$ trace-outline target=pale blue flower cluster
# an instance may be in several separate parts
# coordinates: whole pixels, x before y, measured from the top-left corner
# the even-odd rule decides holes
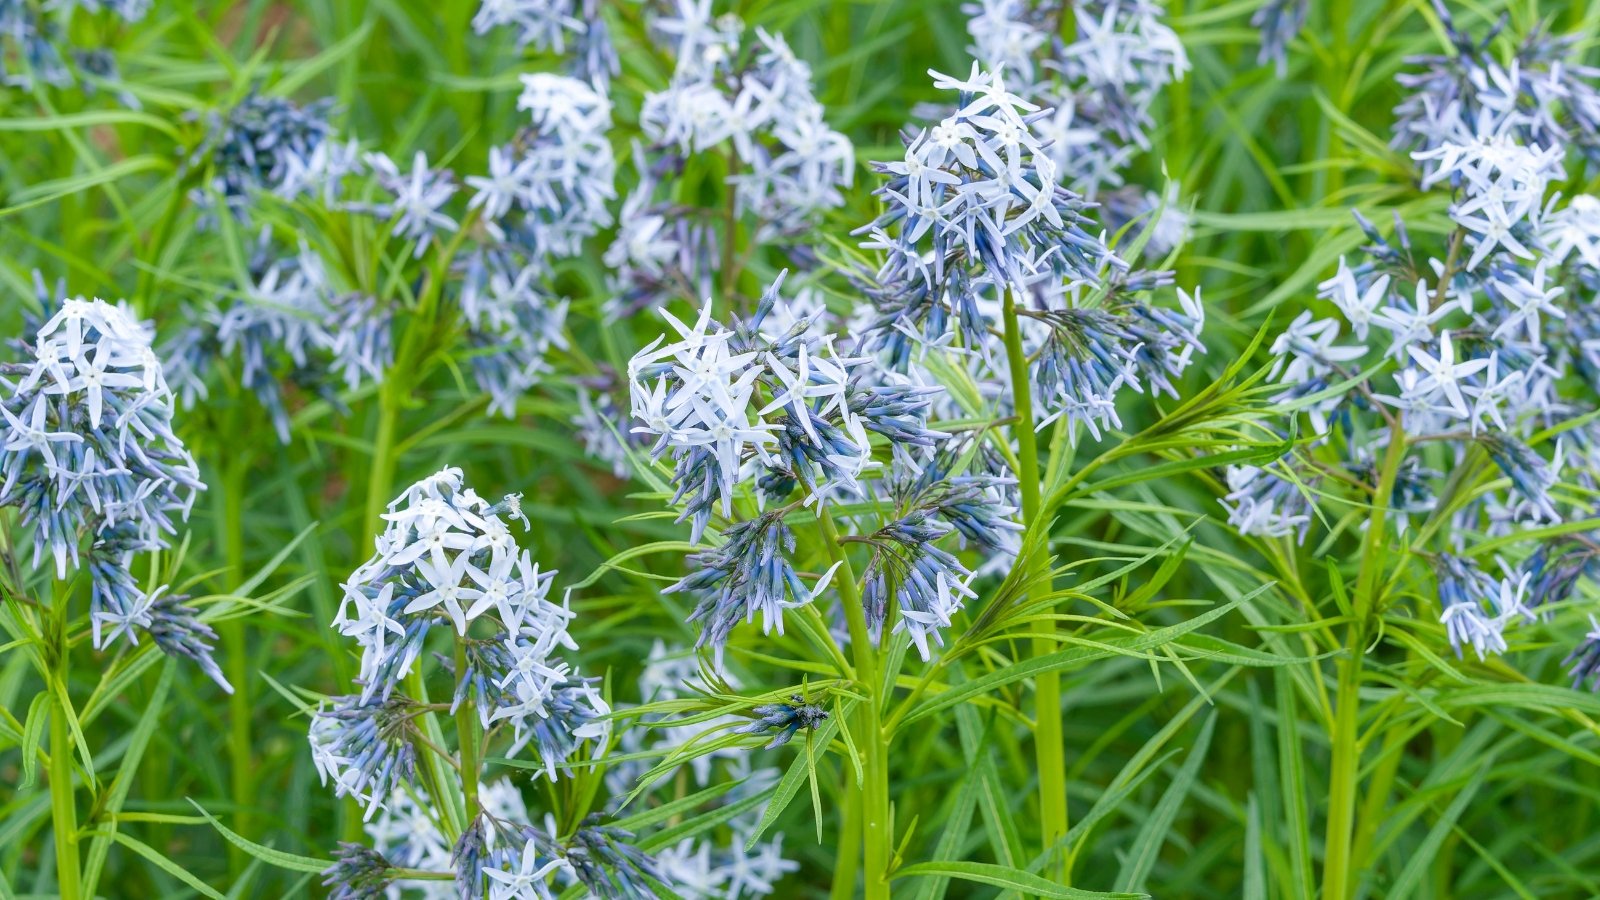
[[[518,788],[509,780],[483,783],[473,815],[452,843],[445,839],[436,784],[419,777],[425,754],[443,752],[422,733],[419,719],[428,709],[401,684],[424,659],[425,641],[436,628],[447,632],[456,652],[441,662],[456,683],[450,711],[469,703],[486,742],[506,734],[510,744],[493,752],[514,757],[531,746],[541,770],[553,782],[588,743],[598,757],[610,743],[610,708],[593,680],[580,677],[559,655],[578,646],[566,629],[573,613],[547,598],[554,573],[541,571],[529,552],[518,548],[505,519],[524,519],[517,494],[491,505],[464,485],[461,470],[448,468],[413,485],[391,504],[374,555],[351,575],[333,626],[361,647],[360,693],[326,699],[311,715],[309,738],[317,771],[338,795],[355,797],[364,805],[372,847],[346,846],[324,877],[338,896],[359,897],[391,889],[392,867],[454,872],[454,883],[421,882],[423,895],[445,897],[550,898],[556,884],[581,884],[596,896],[633,897],[648,879],[661,880],[653,859],[633,846],[632,836],[593,816],[563,837],[549,819],[542,828],[532,821]]]
[[[246,219],[259,191],[292,196],[304,189],[308,172],[318,166],[314,159],[326,160],[329,151],[322,148],[332,140],[333,129],[327,118],[332,104],[327,99],[302,108],[288,99],[253,93],[225,113],[210,113],[206,138],[188,159],[187,165],[203,168],[209,176],[204,189],[196,188],[190,196],[203,210],[219,198],[233,215]]]
[[[1573,41],[1540,33],[1523,42],[1508,67],[1486,52],[1487,42],[1459,32],[1445,7],[1437,7],[1457,53],[1415,60],[1425,71],[1398,76],[1411,93],[1397,108],[1395,146],[1411,149],[1421,189],[1448,193],[1451,230],[1440,239],[1417,240],[1398,216],[1389,235],[1357,215],[1369,243],[1358,260],[1345,260],[1317,290],[1338,316],[1302,312],[1272,343],[1279,402],[1308,421],[1313,440],[1270,469],[1236,468],[1228,472],[1230,522],[1243,533],[1271,537],[1308,534],[1312,492],[1341,480],[1373,493],[1380,482],[1378,464],[1398,435],[1408,442],[1385,504],[1404,516],[1435,515],[1445,471],[1468,470],[1479,459],[1498,469],[1505,479],[1451,511],[1448,550],[1435,560],[1443,626],[1458,655],[1468,646],[1480,657],[1506,651],[1505,629],[1571,594],[1573,584],[1590,567],[1565,539],[1538,547],[1525,564],[1497,581],[1478,570],[1467,535],[1514,536],[1520,531],[1593,515],[1588,500],[1563,488],[1563,480],[1592,484],[1596,474],[1583,427],[1549,441],[1552,428],[1595,408],[1591,331],[1599,200],[1582,195],[1566,200],[1551,188],[1566,179],[1567,147],[1589,155],[1597,71],[1568,59]]]
[[[1121,171],[1137,152],[1149,149],[1153,104],[1169,84],[1182,79],[1189,68],[1188,56],[1173,30],[1162,21],[1163,7],[1148,0],[1099,0],[1068,4],[1055,0],[983,0],[966,4],[972,56],[987,69],[1005,72],[1014,93],[1047,110],[1033,126],[1063,183],[1092,198],[1103,188],[1122,185]],[[1068,43],[1056,37],[1067,14],[1073,16],[1074,39]]]
[[[497,30],[512,30],[517,47],[565,55],[572,75],[603,89],[621,67],[605,21],[600,12],[601,0],[483,0],[471,23],[475,32],[483,36]]]
[[[606,256],[615,311],[628,313],[672,299],[705,296],[710,275],[711,249],[727,237],[718,233],[734,226],[720,211],[698,210],[660,198],[693,158],[725,153],[736,218],[750,222],[754,240],[766,246],[789,246],[792,266],[810,262],[804,246],[809,230],[825,213],[842,205],[854,173],[854,152],[849,140],[826,124],[824,107],[815,99],[811,68],[794,54],[782,37],[758,28],[747,34],[744,23],[733,15],[712,16],[710,0],[674,0],[649,18],[651,30],[672,53],[675,68],[667,87],[644,97],[639,124],[651,144],[635,146],[634,167],[639,181],[625,200],[620,228]]]
[[[27,361],[0,366],[0,384],[6,395],[0,402],[0,506],[17,507],[22,524],[32,530],[34,567],[50,558],[56,579],[64,579],[72,569],[86,568],[90,577],[92,641],[100,649],[121,636],[136,644],[141,634],[150,635],[164,652],[194,660],[225,690],[231,689],[210,656],[215,635],[180,598],[163,595],[167,587],[142,584],[132,571],[136,554],[166,548],[203,486],[195,462],[172,427],[174,400],[151,342],[152,330],[122,307],[97,299],[70,298],[46,304],[47,318],[31,330],[33,337],[15,342]]]
[[[536,822],[516,784],[509,778],[484,783],[478,797],[482,811],[453,842],[447,838],[438,807],[401,790],[365,827],[373,846],[343,844],[337,863],[323,873],[335,896],[350,898],[393,896],[399,892],[392,868],[454,873],[451,881],[423,880],[404,882],[404,896],[434,900],[458,900],[463,897],[496,900],[552,900],[574,885],[581,885],[587,896],[615,898],[651,897],[646,879],[674,884],[658,860],[636,848],[632,834],[592,816],[566,836],[559,835],[552,817]]]
[[[727,327],[713,320],[709,300],[692,327],[663,312],[681,340],[667,343],[660,337],[635,355],[629,365],[634,431],[653,438],[652,457],[671,454],[676,462],[674,482],[697,541],[716,511],[730,517],[736,492],[749,462],[806,486],[805,504],[812,505],[863,492],[861,477],[874,466],[869,431],[905,445],[929,446],[939,438],[919,424],[927,409],[929,389],[892,379],[882,384],[875,359],[841,355],[831,335],[819,339],[793,330],[778,335],[762,330],[766,315],[780,301],[781,276],[765,293],[752,316]]]
[[[888,178],[879,191],[887,207],[866,229],[866,247],[882,251],[886,259],[876,273],[859,275],[858,284],[878,311],[859,346],[886,355],[891,366],[913,368],[915,354],[933,347],[958,346],[978,367],[997,368],[993,331],[1000,323],[1003,295],[1010,291],[1023,320],[1036,410],[1041,425],[1061,416],[1098,436],[1102,428],[1120,425],[1115,402],[1122,389],[1176,392],[1172,382],[1204,348],[1199,338],[1204,312],[1198,298],[1177,290],[1178,311],[1152,305],[1148,295],[1171,286],[1171,273],[1135,271],[1094,234],[1090,203],[1059,183],[1057,165],[1035,128],[1049,113],[1010,91],[1000,72],[985,72],[976,65],[966,80],[933,73],[936,86],[960,92],[956,113],[908,138],[904,161],[875,164]]]
[[[568,306],[567,300],[547,297],[537,266],[531,264],[513,272],[496,263],[497,255],[488,252],[469,258],[459,301],[466,330],[467,358],[479,387],[489,398],[489,412],[514,417],[518,399],[550,372],[549,355],[552,350],[567,348],[564,327]]]
[[[92,16],[108,11],[127,24],[143,20],[151,8],[154,0],[54,0],[42,4],[28,0],[0,0],[0,83],[29,90],[40,84],[61,88],[73,85],[74,76],[66,61],[69,56],[76,62],[80,76],[88,76],[79,86],[86,96],[92,95],[97,80],[115,83],[119,80],[115,57],[105,47],[71,47],[61,22],[70,23],[72,14],[79,9]],[[125,91],[118,91],[118,101],[133,109],[139,106],[138,100]]]
[[[543,74],[526,76],[520,104],[532,121],[511,143],[491,150],[486,174],[463,179],[473,193],[464,206],[476,225],[469,243],[455,254],[448,299],[455,303],[466,332],[462,355],[497,414],[515,415],[517,400],[546,374],[550,350],[565,348],[566,301],[554,296],[549,286],[555,262],[580,254],[584,241],[610,223],[614,164],[606,134],[610,124],[610,102],[587,83],[572,78]],[[338,390],[354,391],[365,383],[381,382],[393,363],[396,302],[344,287],[322,258],[303,245],[292,255],[276,250],[265,227],[244,291],[223,296],[170,342],[167,353],[177,361],[174,380],[187,403],[208,395],[207,376],[216,356],[236,356],[242,385],[256,395],[286,443],[292,422],[284,397],[286,384],[313,392],[343,410]],[[243,219],[265,198],[377,219],[420,260],[463,228],[455,202],[460,189],[455,172],[430,165],[424,152],[414,154],[408,169],[381,152],[362,152],[358,143],[335,141],[324,101],[302,109],[284,100],[253,96],[213,122],[212,133],[192,161],[216,172],[213,193],[227,198],[229,211]],[[352,177],[370,186],[348,201]]]
[[[582,80],[545,73],[522,75],[523,88],[517,107],[528,112],[532,123],[509,145],[491,149],[487,176],[468,176],[466,183],[477,190],[468,207],[479,210],[486,227],[508,252],[513,251],[530,265],[546,266],[551,259],[576,255],[584,241],[612,222],[608,204],[614,197],[614,161],[607,133],[611,126],[611,101]]]
[[[499,722],[511,729],[511,754],[532,744],[551,779],[585,739],[605,744],[607,706],[592,684],[555,655],[578,647],[567,631],[572,612],[547,598],[554,572],[542,571],[528,550],[520,550],[502,516],[520,517],[517,495],[491,505],[463,485],[461,470],[447,468],[409,488],[391,504],[374,556],[354,572],[344,587],[345,598],[332,625],[362,648],[359,696],[349,699],[359,710],[381,710],[394,699],[403,679],[419,663],[427,636],[435,627],[449,627],[463,649],[466,667],[455,673],[454,707],[471,697],[484,728]],[[370,808],[386,799],[388,790],[360,794],[360,785],[347,787],[341,774],[363,757],[342,748],[346,729],[335,729],[328,739],[313,737],[321,770],[340,792],[364,796]]]
[[[1310,9],[1310,0],[1266,0],[1251,17],[1251,25],[1260,31],[1260,49],[1257,59],[1259,66],[1271,61],[1274,65],[1276,74],[1281,79],[1288,73],[1288,48],[1305,26]]]
[[[206,379],[217,358],[234,358],[240,385],[251,392],[270,416],[280,441],[289,443],[291,419],[285,400],[286,385],[317,393],[342,409],[334,389],[341,383],[347,390],[382,381],[393,361],[392,314],[390,307],[363,293],[338,289],[319,256],[303,246],[294,255],[280,255],[265,229],[249,267],[252,283],[244,296],[226,294],[171,339],[163,350],[172,363],[171,378],[184,404],[191,406],[210,394]]]
[[[370,169],[384,199],[372,204],[350,204],[346,208],[388,221],[392,236],[414,244],[413,257],[421,258],[441,235],[456,232],[459,228],[458,222],[443,210],[458,190],[455,174],[448,169],[430,167],[425,152],[419,150],[413,156],[409,169],[404,169],[386,154],[379,152],[368,152],[363,160]]]
[[[893,631],[906,631],[926,659],[970,591],[972,572],[938,544],[955,534],[1001,556],[1015,551],[1015,506],[1008,502],[1009,479],[980,471],[956,471],[953,453],[940,450],[950,436],[930,429],[927,419],[940,388],[926,387],[887,370],[872,356],[841,356],[832,335],[813,333],[810,322],[800,319],[779,333],[763,326],[784,320],[773,311],[785,304],[779,279],[767,292],[751,317],[725,326],[712,320],[709,302],[693,327],[664,313],[682,340],[648,345],[630,364],[635,432],[653,439],[652,457],[673,456],[675,497],[699,542],[717,515],[727,522],[712,548],[691,557],[698,570],[667,590],[693,592],[699,599],[691,619],[701,626],[699,642],[720,654],[738,624],[761,618],[763,631],[782,631],[784,611],[812,603],[830,583],[838,564],[810,583],[792,564],[793,536],[785,517],[804,507],[816,510],[853,499],[877,499],[887,511],[852,540],[869,545],[874,553],[864,574],[863,607],[875,641],[893,618]],[[887,447],[890,465],[885,473],[873,435]],[[747,504],[776,507],[750,516]]]

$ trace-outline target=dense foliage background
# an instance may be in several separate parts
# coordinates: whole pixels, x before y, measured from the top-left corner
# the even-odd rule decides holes
[[[136,576],[191,596],[218,633],[216,653],[232,695],[191,662],[165,658],[147,641],[96,650],[76,636],[66,685],[78,715],[76,821],[102,897],[303,896],[325,891],[311,865],[361,834],[361,809],[321,784],[307,741],[308,711],[357,675],[357,648],[332,627],[345,581],[370,554],[388,502],[421,477],[453,465],[485,499],[518,492],[530,526],[515,537],[571,596],[573,654],[618,710],[634,705],[651,652],[694,646],[693,599],[661,590],[688,572],[689,528],[671,510],[670,465],[597,459],[584,438],[618,434],[579,420],[592,403],[619,402],[625,433],[629,358],[668,327],[652,309],[617,309],[609,227],[552,266],[548,289],[570,301],[546,370],[500,414],[475,376],[472,329],[426,310],[458,301],[465,274],[386,236],[384,220],[326,213],[313,199],[229,206],[216,189],[218,120],[253,95],[319,103],[334,134],[405,164],[415,153],[469,176],[524,126],[522,74],[564,70],[563,55],[520,45],[513,28],[476,32],[472,0],[206,3],[159,0],[136,22],[97,5],[0,0],[0,45],[10,75],[27,71],[22,27],[46,28],[71,74],[58,82],[14,77],[0,92],[0,334],[27,337],[49,305],[68,295],[126,300],[166,347],[207,309],[261,295],[260,238],[342,262],[352,288],[402,310],[388,377],[282,382],[283,431],[230,357],[203,376],[209,392],[172,417],[207,486],[166,552],[141,557]],[[1393,535],[1363,529],[1371,505],[1321,495],[1308,538],[1245,536],[1228,526],[1226,464],[1265,460],[1301,439],[1265,387],[1272,342],[1302,310],[1331,311],[1317,287],[1368,242],[1351,207],[1389,234],[1395,210],[1420,234],[1447,234],[1446,198],[1420,187],[1413,160],[1389,143],[1410,57],[1452,52],[1440,14],[1424,0],[1331,0],[1314,4],[1280,66],[1259,61],[1258,1],[1169,0],[1163,13],[1192,67],[1154,99],[1149,149],[1132,155],[1124,175],[1188,215],[1189,237],[1164,261],[1181,287],[1204,291],[1206,350],[1179,379],[1179,399],[1127,394],[1118,426],[1069,450],[1055,433],[1066,502],[1028,541],[1054,556],[1063,647],[1084,652],[1059,664],[1071,885],[1168,897],[1600,896],[1600,702],[1569,684],[1564,658],[1585,639],[1595,587],[1586,580],[1549,615],[1516,632],[1504,656],[1457,658],[1440,625],[1433,571]],[[784,38],[810,69],[827,124],[853,143],[854,185],[796,241],[772,242],[746,220],[723,233],[708,282],[669,290],[667,307],[692,323],[704,287],[730,310],[748,311],[781,269],[794,268],[841,324],[866,300],[845,270],[875,261],[851,234],[882,211],[869,161],[902,159],[901,128],[930,120],[918,105],[951,103],[926,72],[966,73],[972,40],[961,0],[719,0],[714,7]],[[1017,673],[960,702],[922,710],[887,749],[896,866],[959,860],[992,868],[914,872],[892,881],[897,894],[971,896],[1044,890],[1008,872],[1062,880],[1041,855],[1032,673]],[[24,619],[52,602],[51,568],[31,569],[32,537],[15,509],[0,510],[7,630],[0,643],[0,897],[57,894],[45,681]],[[856,882],[835,885],[855,772],[838,737],[831,752],[806,729],[781,748],[746,734],[740,766],[796,773],[767,828],[798,868],[776,885],[774,896],[852,896]],[[793,625],[783,637],[741,625],[728,649],[729,682],[654,715],[735,714],[828,679],[831,669]],[[638,1],[598,2],[621,64],[610,84],[619,199],[639,180],[631,160],[643,98],[668,84],[673,64]],[[1460,28],[1480,37],[1504,16],[1499,54],[1541,29],[1578,36],[1572,57],[1593,62],[1600,10],[1585,3],[1451,2]],[[981,613],[1023,577],[987,574],[951,634],[994,628],[935,683],[934,697],[1025,660],[1039,621],[985,622]],[[595,771],[556,783],[491,759],[486,771],[517,780],[531,810],[553,801],[599,810],[627,788]],[[1589,533],[1594,492],[1573,479],[1565,521],[1531,538],[1471,536],[1479,561],[1527,559],[1541,537]],[[666,177],[683,208],[725,208],[730,157],[711,152]],[[1096,651],[1124,620],[1145,634],[1205,617],[1196,631],[1157,646]],[[709,803],[643,822],[642,836],[698,820],[706,842],[743,843],[724,823],[700,818]],[[692,795],[700,784],[681,767],[626,814]],[[1329,863],[1328,817],[1341,804],[1353,810],[1353,839]],[[925,667],[901,640],[900,699],[919,696]],[[1572,152],[1564,193],[1593,192],[1596,173]],[[1358,615],[1349,604],[1381,574],[1388,601]],[[107,51],[116,70],[103,78],[70,49]],[[1367,665],[1344,684],[1339,667],[1359,651]],[[844,690],[823,702],[838,722]],[[254,845],[236,846],[208,817]]]

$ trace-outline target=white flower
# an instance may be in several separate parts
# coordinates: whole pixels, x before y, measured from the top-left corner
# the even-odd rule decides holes
[[[518,99],[518,109],[528,111],[534,128],[541,134],[560,133],[572,138],[585,138],[606,132],[611,124],[611,102],[591,85],[581,80],[551,73],[533,73],[521,75],[523,89]]]
[[[399,236],[417,241],[415,255],[420,257],[439,231],[454,232],[459,227],[454,220],[440,211],[456,192],[452,174],[447,170],[428,168],[426,153],[419,151],[414,156],[411,172],[403,174],[391,158],[381,153],[369,153],[365,158],[383,188],[390,196],[390,202],[377,206],[374,211],[391,219]]]
[[[1052,37],[1020,18],[1027,8],[1020,0],[981,0],[980,4],[966,4],[962,9],[968,16],[968,31],[975,41],[968,53],[993,68],[1004,67],[1031,83],[1035,76],[1034,53]]]
[[[1536,347],[1543,347],[1540,325],[1540,314],[1559,319],[1565,319],[1565,312],[1552,302],[1566,290],[1561,285],[1546,285],[1547,260],[1539,260],[1531,281],[1514,272],[1509,279],[1497,279],[1502,295],[1512,310],[1492,333],[1497,340],[1512,337],[1520,330],[1525,330],[1529,343]]]
[[[489,900],[531,900],[553,896],[546,882],[551,874],[562,868],[565,863],[559,857],[541,861],[541,849],[539,841],[530,838],[520,853],[520,865],[516,871],[507,871],[490,866],[484,867],[484,874],[489,880]]]
[[[1455,359],[1454,350],[1448,330],[1440,335],[1438,356],[1434,357],[1421,348],[1410,347],[1407,352],[1423,372],[1423,377],[1417,382],[1416,391],[1423,395],[1442,395],[1454,412],[1464,419],[1471,414],[1461,390],[1461,379],[1484,369],[1490,364],[1487,359],[1466,360],[1458,363]]]
[[[1474,235],[1474,250],[1465,268],[1475,270],[1497,249],[1501,248],[1523,259],[1534,259],[1534,253],[1513,234],[1513,228],[1519,224],[1503,206],[1487,206],[1481,215],[1455,215],[1456,222]]]
[[[1600,199],[1592,195],[1584,194],[1573,197],[1566,207],[1546,217],[1542,239],[1549,247],[1549,258],[1558,263],[1563,263],[1575,252],[1580,262],[1592,269],[1600,270]]]
[[[1334,344],[1339,335],[1339,324],[1332,319],[1313,320],[1311,310],[1302,312],[1276,340],[1269,351],[1276,358],[1271,375],[1281,384],[1298,384],[1330,373],[1337,364],[1361,358],[1366,352],[1364,347],[1339,346]]]
[[[514,27],[517,32],[517,43],[519,47],[531,45],[537,50],[549,50],[559,53],[564,52],[567,32],[582,33],[586,28],[585,23],[574,15],[574,0],[483,0],[472,21],[473,30],[480,36],[497,27]]]
[[[1448,639],[1458,650],[1463,645],[1471,646],[1481,661],[1491,655],[1503,654],[1508,648],[1504,637],[1504,618],[1487,616],[1475,603],[1457,603],[1447,607],[1440,616],[1440,622],[1446,627]]]
[[[1372,315],[1372,324],[1391,332],[1391,345],[1386,354],[1402,362],[1407,359],[1410,349],[1415,346],[1432,342],[1433,336],[1432,327],[1456,308],[1458,303],[1447,301],[1430,310],[1429,306],[1432,293],[1426,281],[1419,280],[1416,287],[1414,304],[1409,308],[1390,305]]]
[[[447,620],[458,635],[466,636],[471,622],[493,616],[494,630],[508,633],[512,640],[536,645],[542,654],[573,643],[565,628],[571,613],[546,599],[554,572],[541,571],[530,552],[518,548],[501,516],[518,515],[519,505],[513,497],[493,505],[463,486],[461,470],[450,467],[414,484],[390,505],[384,533],[377,538],[375,554],[354,572],[344,587],[345,599],[333,625],[362,647],[363,701],[375,696],[386,697],[420,655],[429,626]],[[479,713],[487,717],[491,710],[480,704]]]
[[[1333,301],[1339,308],[1351,326],[1353,335],[1359,340],[1365,340],[1369,326],[1374,322],[1379,306],[1387,297],[1391,279],[1388,274],[1381,275],[1370,283],[1365,290],[1361,288],[1341,255],[1338,271],[1334,277],[1319,284],[1319,296]]]

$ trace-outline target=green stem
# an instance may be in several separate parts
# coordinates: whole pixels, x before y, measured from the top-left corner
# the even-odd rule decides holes
[[[824,508],[819,517],[830,558],[840,566],[835,581],[847,620],[858,683],[868,699],[858,705],[857,736],[863,755],[863,776],[858,799],[866,900],[886,900],[890,897],[889,870],[893,839],[890,820],[887,762],[887,738],[882,727],[883,686],[878,674],[878,652],[871,639],[854,572],[829,511]]]
[[[1332,745],[1328,813],[1322,896],[1331,900],[1342,900],[1349,895],[1352,830],[1360,752],[1358,742],[1359,688],[1364,650],[1364,639],[1359,628],[1352,626],[1344,658],[1340,666],[1335,703],[1335,718],[1331,735]]]
[[[382,516],[388,505],[396,465],[394,447],[398,415],[398,398],[392,398],[387,382],[379,393],[377,414],[378,418],[368,479],[365,514],[363,520],[363,538],[358,548],[358,555],[370,553],[382,526]]]
[[[245,835],[253,834],[252,812],[256,796],[251,728],[254,709],[252,698],[249,657],[243,619],[230,619],[218,623],[228,680],[234,688],[229,700],[228,750],[232,795],[237,817],[236,827]],[[243,580],[243,507],[248,460],[236,451],[223,462],[223,488],[218,493],[220,512],[220,536],[230,589]],[[251,859],[242,849],[229,844],[229,871],[238,878]]]
[[[55,839],[58,890],[62,900],[76,900],[80,895],[80,863],[72,768],[73,745],[67,729],[65,706],[57,696],[51,716],[50,782],[52,801],[52,822]]]
[[[460,759],[459,763],[466,823],[471,823],[480,812],[479,799],[479,773],[478,740],[479,726],[471,700],[465,700],[458,705],[455,717]],[[467,662],[462,641],[457,639],[453,648],[457,675],[465,670]]]
[[[410,350],[417,324],[413,323],[403,340],[395,369],[380,386],[377,394],[376,425],[367,478],[364,514],[361,521],[360,537],[355,549],[357,558],[362,558],[373,551],[383,524],[382,515],[386,510],[396,466],[396,434],[399,406],[398,385],[403,375],[410,372]],[[359,842],[363,839],[365,821],[360,806],[352,799],[343,804],[342,836],[345,841]],[[415,682],[408,680],[413,697],[420,702],[425,702],[420,675],[414,670]],[[427,736],[436,741],[440,735],[437,723],[431,713],[427,717]]]
[[[1330,736],[1332,751],[1322,897],[1326,900],[1343,900],[1351,895],[1358,872],[1352,850],[1361,751],[1359,738],[1360,688],[1363,664],[1370,632],[1367,621],[1378,609],[1387,518],[1386,514],[1398,472],[1406,451],[1406,437],[1398,419],[1392,425],[1362,552],[1354,603],[1354,619],[1347,632],[1344,657],[1340,665],[1333,721]]]
[[[67,609],[70,593],[58,587],[54,599],[53,618],[56,654],[50,723],[49,777],[52,806],[52,822],[55,845],[58,891],[62,900],[77,900],[81,895],[81,869],[74,790],[72,757],[74,748],[67,724],[67,704],[65,693],[69,687],[69,649],[67,641]]]
[[[189,192],[184,185],[189,181],[185,178],[183,183],[174,189],[163,214],[156,226],[145,249],[145,258],[150,266],[141,268],[135,293],[137,308],[143,315],[155,310],[151,295],[156,273],[160,268],[171,226],[184,209]]]
[[[835,861],[831,874],[832,882],[830,900],[853,900],[856,894],[856,882],[861,860],[861,819],[859,791],[845,791],[841,813],[842,823],[837,839]],[[849,767],[845,767],[845,778],[850,778]]]
[[[421,775],[425,787],[441,813],[441,825],[447,839],[453,844],[460,836],[468,823],[461,818],[461,811],[466,808],[464,801],[456,794],[455,786],[457,782],[447,767],[451,766],[451,761],[443,757],[445,744],[437,716],[432,710],[416,718],[422,739],[420,745],[429,752],[421,754]],[[420,665],[416,665],[404,680],[405,691],[416,701],[424,704],[428,702]],[[476,788],[476,777],[472,785]]]
[[[1053,670],[1035,676],[1035,746],[1038,775],[1042,849],[1048,860],[1045,872],[1065,885],[1070,880],[1067,849],[1063,846],[1069,826],[1065,776],[1064,745],[1059,674]],[[1040,522],[1041,492],[1038,461],[1039,457],[1028,368],[1020,332],[1013,291],[1007,290],[1004,302],[1005,343],[1017,420],[1013,430],[1018,442],[1019,481],[1025,533],[1048,526]],[[1032,626],[1044,635],[1032,640],[1034,656],[1047,655],[1057,647],[1050,634],[1057,628],[1053,619]],[[1048,578],[1048,554],[1042,549],[1027,562],[1031,569],[1029,583],[1036,585]]]
[[[1389,805],[1389,796],[1404,754],[1398,745],[1406,743],[1407,737],[1404,729],[1394,728],[1386,735],[1382,749],[1383,755],[1374,768],[1366,794],[1361,803],[1360,815],[1355,822],[1355,834],[1350,859],[1351,865],[1357,872],[1364,869],[1371,852],[1378,828],[1385,820],[1383,814]]]

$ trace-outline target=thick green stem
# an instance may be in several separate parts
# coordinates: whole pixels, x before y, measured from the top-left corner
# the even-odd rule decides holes
[[[863,779],[858,798],[866,900],[886,900],[890,896],[889,869],[893,843],[891,830],[887,762],[887,738],[882,725],[883,685],[878,673],[878,653],[870,636],[854,572],[829,513],[825,508],[819,516],[829,555],[839,568],[834,581],[846,614],[858,684],[868,699],[857,707],[856,737],[863,755]]]
[[[380,391],[377,413],[378,418],[368,479],[365,514],[363,520],[363,538],[357,549],[358,555],[372,552],[376,538],[382,527],[382,516],[387,508],[395,470],[394,447],[398,415],[398,399],[391,396],[391,391],[387,385]]]
[[[860,792],[845,791],[842,799],[841,826],[837,836],[835,861],[831,875],[832,881],[830,900],[852,900],[856,895],[856,882],[862,854]],[[851,776],[846,766],[846,779]]]
[[[1322,896],[1331,900],[1342,900],[1349,895],[1351,879],[1351,845],[1356,793],[1356,782],[1360,759],[1358,739],[1359,688],[1364,652],[1364,638],[1357,627],[1352,627],[1340,668],[1335,703],[1335,717],[1331,736],[1332,754]]]
[[[55,843],[58,891],[63,900],[77,900],[81,893],[80,882],[81,869],[74,797],[72,766],[73,745],[67,728],[65,707],[58,696],[52,710],[50,722],[50,781],[52,804],[52,821]]]
[[[1340,666],[1330,738],[1332,750],[1322,896],[1326,900],[1343,900],[1351,895],[1359,873],[1352,853],[1360,760],[1360,681],[1369,635],[1368,619],[1379,611],[1386,538],[1387,511],[1399,468],[1406,453],[1406,436],[1397,418],[1392,426],[1367,531],[1363,541],[1352,622],[1346,636],[1345,653]]]
[[[377,537],[382,529],[382,515],[386,510],[395,469],[394,452],[398,414],[398,401],[391,394],[404,369],[398,369],[379,388],[376,413],[377,421],[367,478],[365,505],[359,540],[355,548],[358,559],[373,551]],[[360,805],[352,799],[343,804],[341,833],[345,841],[360,842],[364,835],[364,819]],[[428,737],[438,739],[436,723]],[[421,683],[419,677],[415,685],[420,689]],[[420,699],[420,693],[413,693]]]
[[[1035,746],[1039,783],[1039,799],[1042,849],[1048,860],[1045,871],[1064,884],[1069,880],[1068,852],[1063,843],[1068,832],[1069,819],[1066,791],[1063,729],[1059,673],[1052,671],[1035,676]],[[1039,522],[1041,501],[1037,438],[1034,423],[1031,384],[1016,311],[1014,292],[1007,290],[1004,303],[1005,342],[1017,421],[1013,431],[1018,443],[1019,477],[1024,529],[1048,528]],[[1036,585],[1048,578],[1049,555],[1041,549],[1027,563],[1031,568],[1029,583]],[[1056,650],[1056,642],[1047,635],[1033,639],[1033,652],[1037,657]],[[1052,619],[1031,626],[1038,632],[1054,632],[1056,625]]]
[[[479,797],[479,765],[478,746],[479,726],[473,704],[470,700],[464,700],[459,705],[455,714],[455,721],[459,750],[459,761],[466,823],[471,823],[480,812]],[[467,663],[463,643],[458,639],[455,643],[454,656],[457,675],[465,670]]]
[[[1360,814],[1355,823],[1355,833],[1350,860],[1351,866],[1358,872],[1366,867],[1379,826],[1384,820],[1383,812],[1388,808],[1390,792],[1398,772],[1399,765],[1404,755],[1399,746],[1406,741],[1405,729],[1391,729],[1385,740],[1382,748],[1383,756],[1374,768],[1365,796],[1361,803]]]
[[[243,619],[230,619],[217,624],[227,676],[234,689],[229,699],[229,719],[228,750],[232,795],[238,829],[245,835],[253,834],[253,811],[256,795],[251,727],[254,708],[252,699],[249,657]],[[222,489],[218,492],[219,512],[219,541],[222,547],[230,589],[243,581],[243,507],[248,460],[236,450],[222,465]],[[242,849],[229,844],[229,870],[236,878],[250,862],[250,858]]]
[[[69,647],[66,639],[69,593],[59,587],[55,593],[53,615],[55,654],[54,683],[50,686],[53,701],[50,718],[49,776],[58,886],[57,890],[62,900],[77,900],[81,895],[81,867],[74,790],[72,758],[74,747],[67,724],[67,702],[65,694],[69,687]]]

